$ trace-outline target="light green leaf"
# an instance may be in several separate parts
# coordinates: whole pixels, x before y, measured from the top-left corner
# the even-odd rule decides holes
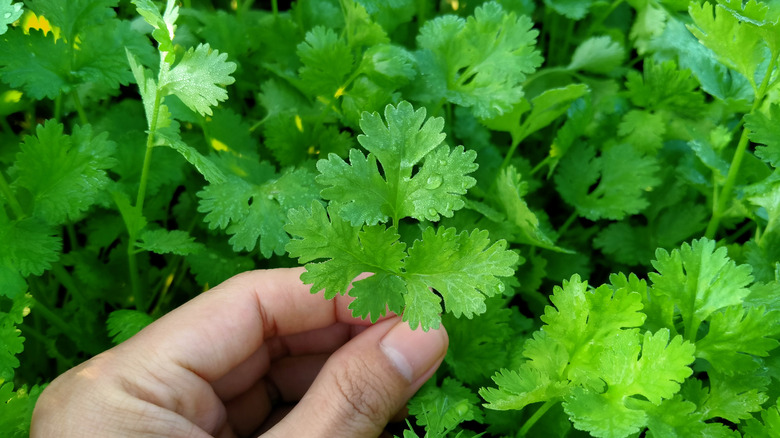
[[[0,3],[0,35],[3,35],[8,30],[8,26],[10,25],[20,18],[23,13],[22,7],[22,3],[12,3],[12,0],[2,0]]]
[[[159,254],[163,254],[172,253],[178,255],[186,255],[198,252],[204,249],[204,245],[195,241],[186,231],[178,230],[173,230],[158,229],[154,230],[147,230],[142,233],[140,240],[137,244],[139,248]]]
[[[215,106],[220,102],[226,100],[228,96],[227,91],[222,87],[234,83],[235,79],[231,75],[236,69],[236,64],[227,60],[227,54],[212,50],[208,44],[200,44],[195,48],[190,48],[176,65],[160,78],[159,88],[170,94],[175,94],[187,107],[203,116],[212,114],[211,106]]]
[[[112,338],[113,343],[117,345],[132,337],[142,329],[154,321],[154,318],[143,312],[135,310],[122,309],[111,312],[106,321],[106,327],[108,331],[108,335]]]
[[[651,263],[657,271],[647,274],[652,283],[651,294],[663,296],[673,301],[680,311],[686,330],[686,338],[695,339],[696,331],[700,324],[714,312],[720,309],[741,304],[743,299],[751,292],[746,288],[752,281],[750,265],[737,265],[727,257],[726,248],[715,249],[715,241],[704,239],[694,240],[691,245],[684,243],[679,250],[675,249],[670,253],[663,249],[657,249],[656,260]]]
[[[595,36],[583,41],[575,50],[570,63],[567,68],[570,70],[579,70],[589,72],[606,74],[614,72],[622,63],[626,55],[625,50],[620,43],[614,41],[608,36]]]

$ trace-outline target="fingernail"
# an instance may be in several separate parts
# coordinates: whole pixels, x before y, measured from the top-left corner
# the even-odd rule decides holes
[[[430,330],[426,333],[420,329],[411,330],[407,322],[400,321],[380,340],[380,347],[402,375],[411,383],[415,381],[424,374],[442,358],[446,351],[448,340],[446,332],[443,327],[438,330]]]

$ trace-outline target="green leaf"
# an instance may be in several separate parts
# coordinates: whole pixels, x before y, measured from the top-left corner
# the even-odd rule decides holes
[[[45,387],[36,385],[28,390],[26,386],[22,386],[15,391],[13,390],[14,382],[9,382],[5,383],[0,380],[0,428],[8,438],[26,438],[30,436],[30,427],[33,411],[38,398]]]
[[[173,68],[161,77],[159,85],[160,89],[168,93],[176,95],[187,107],[203,116],[212,114],[211,107],[228,98],[227,91],[222,87],[234,83],[235,79],[231,75],[236,69],[236,63],[227,61],[227,54],[212,50],[208,44],[200,44],[195,48],[190,48]]]
[[[362,46],[373,46],[389,42],[386,32],[379,24],[373,21],[360,1],[346,0],[341,3],[344,15],[345,22],[346,38],[350,48],[353,50]]]
[[[204,156],[194,148],[184,143],[177,134],[164,131],[157,131],[157,142],[155,146],[163,145],[175,150],[184,158],[198,170],[209,183],[216,184],[221,184],[226,182],[227,178],[217,166],[208,158]]]
[[[106,327],[109,335],[112,339],[113,343],[117,345],[132,337],[142,329],[154,321],[154,318],[143,312],[135,310],[123,309],[112,311],[106,321]]]
[[[12,3],[12,0],[2,0],[0,3],[0,35],[5,34],[9,26],[21,17],[23,13],[22,7],[22,3]]]
[[[29,96],[38,100],[45,98],[53,99],[57,97],[61,91],[67,92],[71,90],[61,73],[69,71],[67,46],[61,39],[56,41],[52,32],[47,36],[38,31],[31,31],[29,35],[24,35],[19,28],[0,36],[0,70],[2,81],[14,88],[21,88]]]
[[[404,318],[414,330],[420,324],[424,330],[440,326],[441,301],[429,288],[434,288],[443,298],[447,311],[457,316],[463,314],[469,317],[485,311],[484,297],[499,294],[504,286],[497,277],[511,275],[518,256],[514,252],[505,250],[506,242],[500,241],[491,245],[487,233],[476,230],[470,235],[465,231],[458,235],[453,228],[434,231],[433,227],[427,227],[418,241],[405,253],[405,245],[393,228],[386,229],[383,225],[353,226],[322,206],[319,202],[313,202],[310,209],[294,209],[289,212],[289,221],[284,229],[296,238],[287,245],[287,251],[301,263],[307,263],[306,271],[301,277],[305,284],[312,284],[313,294],[324,289],[326,299],[345,293],[353,279],[363,272],[370,272],[376,275],[354,283],[350,295],[357,298],[350,306],[357,315],[375,321],[388,310],[400,314],[403,310]],[[327,259],[323,262],[308,263],[319,259]]]
[[[614,41],[608,36],[597,36],[589,38],[581,43],[575,50],[570,63],[567,68],[570,70],[577,70],[595,73],[607,74],[613,72],[621,65],[625,58],[626,54],[625,50],[620,43]]]
[[[75,127],[71,136],[63,134],[63,125],[48,120],[44,125],[38,125],[35,138],[29,135],[21,146],[21,152],[17,155],[16,170],[19,176],[13,185],[17,187],[23,187],[29,191],[34,203],[33,211],[35,216],[40,217],[54,225],[76,220],[91,206],[96,202],[98,196],[110,181],[106,173],[115,163],[113,156],[116,145],[109,140],[106,132],[93,136],[92,129],[89,125]]]
[[[691,245],[684,243],[679,250],[675,249],[670,253],[663,249],[657,249],[656,260],[651,263],[657,271],[647,274],[652,283],[651,294],[663,296],[675,303],[681,314],[686,330],[686,339],[696,339],[698,326],[714,312],[720,309],[741,304],[743,299],[751,292],[746,288],[752,281],[750,265],[737,265],[729,259],[725,248],[715,249],[715,242],[704,238],[699,240],[694,240]]]
[[[449,345],[445,361],[451,369],[455,377],[469,385],[476,385],[484,381],[495,372],[506,365],[508,356],[507,345],[516,334],[509,325],[512,311],[502,306],[499,299],[488,300],[486,312],[473,319],[455,318],[449,315],[443,315],[443,323],[447,330],[449,338]]]
[[[65,4],[58,0],[32,0],[29,7],[40,16],[44,16],[53,25],[61,28],[61,34],[66,41],[71,41],[84,29],[104,22],[114,17],[116,13],[113,8],[117,6],[118,0],[70,0]]]
[[[204,249],[204,245],[195,241],[186,231],[178,230],[173,230],[158,229],[154,230],[145,230],[141,236],[141,241],[136,243],[139,248],[159,254],[163,254],[172,253],[178,255],[186,255],[199,252]]]
[[[248,180],[234,176],[228,177],[224,183],[211,183],[197,194],[200,199],[198,211],[206,214],[204,219],[209,225],[210,229],[223,228],[232,236],[229,241],[235,251],[252,250],[259,244],[261,254],[267,258],[274,254],[282,255],[290,237],[282,230],[287,221],[286,214],[289,209],[310,205],[311,201],[318,198],[313,175],[305,170],[294,170],[278,175],[268,163],[258,163],[243,175],[253,178]]]
[[[525,195],[527,183],[522,181],[514,166],[507,166],[498,176],[496,180],[496,197],[506,213],[506,220],[517,228],[518,236],[518,242],[558,251],[567,251],[555,245],[554,239],[542,226],[537,216],[528,206],[523,197]]]
[[[745,115],[745,127],[748,131],[749,140],[764,145],[756,147],[755,154],[760,158],[776,168],[780,165],[780,105],[776,104],[772,104],[768,110],[768,114],[758,111]]]
[[[297,52],[303,64],[299,72],[303,84],[311,94],[323,96],[327,99],[333,98],[344,83],[348,74],[352,71],[354,61],[348,45],[343,39],[339,38],[333,30],[321,26],[317,26],[306,34],[305,41],[298,45]]]
[[[587,14],[593,1],[594,0],[544,0],[544,4],[556,12],[573,20],[582,20]]]
[[[663,329],[653,335],[648,331],[644,336],[641,349],[641,357],[637,358],[640,352],[638,333],[631,331],[622,331],[611,340],[599,359],[599,374],[607,385],[607,390],[601,394],[587,388],[576,388],[564,403],[564,408],[571,417],[575,427],[599,437],[622,437],[640,430],[647,422],[647,414],[641,410],[633,409],[626,406],[626,397],[641,395],[657,405],[665,398],[670,398],[680,389],[680,383],[693,373],[688,366],[693,360],[694,345],[677,336],[670,341],[669,330]]]
[[[23,345],[25,338],[21,336],[21,332],[17,327],[29,313],[33,300],[29,294],[19,294],[10,302],[10,309],[6,312],[0,312],[0,383],[7,380],[12,380],[14,376],[14,369],[20,367],[20,361],[16,356],[21,353],[24,349]],[[7,299],[0,297],[0,301],[5,309]]]
[[[562,159],[556,171],[555,182],[559,192],[565,201],[574,206],[580,215],[591,220],[595,220],[603,218],[617,220],[623,219],[626,215],[639,213],[649,204],[643,194],[661,181],[656,176],[658,165],[654,157],[640,155],[634,148],[626,144],[618,144],[607,149],[597,158],[592,147],[574,146]]]
[[[399,275],[405,256],[405,244],[399,242],[399,236],[391,229],[386,229],[382,226],[369,226],[362,229],[351,225],[337,216],[328,214],[322,204],[316,201],[311,203],[310,209],[294,209],[289,212],[289,221],[284,230],[299,238],[293,240],[286,246],[290,256],[298,259],[301,264],[320,259],[327,259],[323,262],[307,264],[302,279],[306,284],[312,284],[312,294],[324,290],[325,298],[330,299],[339,294],[344,294],[355,277],[364,272],[387,275]],[[374,322],[385,313],[385,302],[398,303],[404,291],[396,289],[397,282],[383,282],[387,289],[373,290],[367,288],[366,283],[373,284],[377,281],[370,278],[355,283],[353,291],[360,299],[363,291],[371,290],[373,294],[367,296],[374,304],[361,306],[361,310],[374,310],[370,317]],[[400,313],[400,309],[395,306],[389,310]],[[363,312],[362,317],[369,316]]]
[[[754,418],[747,419],[747,425],[744,429],[745,437],[752,438],[771,438],[780,434],[780,410],[778,409],[778,405],[774,405],[761,412],[761,422]]]
[[[326,187],[322,192],[323,197],[334,202],[334,212],[354,225],[363,223],[372,224],[392,218],[394,222],[406,217],[436,221],[442,216],[451,217],[455,211],[465,206],[461,196],[477,181],[466,175],[476,170],[477,165],[473,163],[476,153],[459,147],[452,150],[444,144],[443,118],[431,118],[426,121],[424,107],[415,111],[409,103],[404,101],[396,107],[389,105],[385,108],[386,125],[378,113],[370,114],[364,113],[360,124],[365,134],[358,136],[358,140],[369,152],[368,157],[356,150],[350,151],[350,164],[333,154],[316,164],[321,173],[316,181]],[[381,163],[384,175],[380,174],[377,162]],[[414,175],[414,170],[422,161],[422,165]]]
[[[513,274],[513,267],[518,261],[518,254],[506,249],[506,242],[501,240],[491,244],[487,231],[474,230],[470,234],[464,231],[457,235],[454,228],[445,229],[441,227],[436,231],[431,226],[423,231],[422,239],[416,241],[408,251],[409,256],[405,262],[405,270],[410,277],[418,279],[441,294],[447,311],[458,317],[462,314],[468,318],[486,311],[485,297],[495,296],[503,292],[505,285],[496,277],[505,277]]]
[[[629,98],[634,105],[654,111],[663,110],[673,111],[683,116],[691,118],[701,113],[704,108],[704,95],[697,90],[698,83],[689,70],[680,70],[673,60],[657,63],[651,60],[646,60],[643,65],[642,74],[635,70],[630,70],[626,77],[626,86]]]
[[[706,46],[712,50],[723,64],[737,71],[746,77],[756,92],[765,72],[765,65],[764,60],[769,59],[768,53],[771,48],[776,50],[772,53],[777,54],[777,47],[769,47],[773,43],[766,38],[766,33],[760,31],[756,25],[746,20],[735,11],[722,4],[714,5],[705,2],[700,5],[692,4],[689,8],[689,13],[693,20],[693,24],[688,26],[689,30]],[[747,3],[748,8],[754,7],[759,4],[754,1]]]
[[[631,144],[637,150],[643,153],[654,154],[661,149],[667,128],[667,123],[663,114],[639,110],[631,110],[624,115],[618,128],[618,135],[624,138],[622,139]]]
[[[550,375],[541,371],[527,362],[516,370],[510,370],[504,369],[495,374],[492,378],[497,388],[480,388],[479,393],[487,403],[485,408],[500,410],[520,410],[530,404],[545,401],[557,399],[570,392],[567,383],[556,380],[552,380]]]
[[[477,405],[479,401],[478,397],[457,380],[447,377],[442,381],[441,386],[437,386],[433,380],[423,386],[417,394],[409,402],[409,413],[417,417],[417,425],[426,426],[426,436],[445,436],[447,431],[451,430],[461,423],[467,421],[474,421],[481,422],[483,418],[483,413]]]
[[[179,8],[174,0],[168,0],[163,14],[161,14],[158,8],[152,0],[130,0],[136,5],[137,11],[144,19],[145,21],[155,29],[151,34],[159,44],[157,49],[163,54],[163,58],[168,64],[172,64],[175,56],[173,42],[176,27],[175,23],[179,15]]]
[[[731,306],[722,311],[714,313],[710,318],[709,330],[703,338],[696,342],[696,356],[707,360],[714,369],[726,375],[753,370],[760,365],[755,361],[751,355],[760,356],[768,356],[770,351],[778,347],[780,342],[773,338],[780,334],[780,311],[767,312],[761,307],[754,307],[745,311],[742,306]]]
[[[0,263],[17,271],[23,276],[40,275],[46,270],[51,268],[51,264],[58,261],[62,247],[62,241],[52,226],[36,218],[29,218],[13,221],[9,221],[0,214],[0,241],[4,243],[0,247]]]
[[[443,97],[456,104],[470,108],[478,118],[492,118],[509,111],[524,95],[522,85],[528,75],[534,72],[543,60],[535,46],[538,31],[532,28],[532,21],[527,17],[505,12],[498,3],[488,2],[475,9],[474,15],[465,20],[454,16],[442,16],[426,22],[417,38],[418,45],[424,51],[420,53],[420,70],[433,92],[440,95],[430,99],[436,101]]]

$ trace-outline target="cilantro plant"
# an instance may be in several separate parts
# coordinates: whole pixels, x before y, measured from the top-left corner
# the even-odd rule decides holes
[[[306,265],[301,279],[325,299],[349,293],[353,314],[373,321],[391,311],[419,330],[446,327],[451,345],[441,368],[409,403],[410,418],[394,432],[403,437],[537,436],[780,437],[780,176],[780,7],[776,1],[736,0],[525,1],[307,0],[276,2],[189,0],[0,0],[0,430],[4,436],[27,436],[33,405],[44,386],[61,372],[125,340],[162,315],[201,292],[246,269]]]

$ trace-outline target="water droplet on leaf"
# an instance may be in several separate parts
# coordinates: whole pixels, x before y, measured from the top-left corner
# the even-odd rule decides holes
[[[431,175],[427,180],[426,185],[426,189],[432,190],[436,189],[442,185],[443,181],[443,180],[442,176],[438,175]]]
[[[438,215],[438,213],[436,209],[434,208],[429,208],[428,211],[428,216],[431,217],[437,217]]]

